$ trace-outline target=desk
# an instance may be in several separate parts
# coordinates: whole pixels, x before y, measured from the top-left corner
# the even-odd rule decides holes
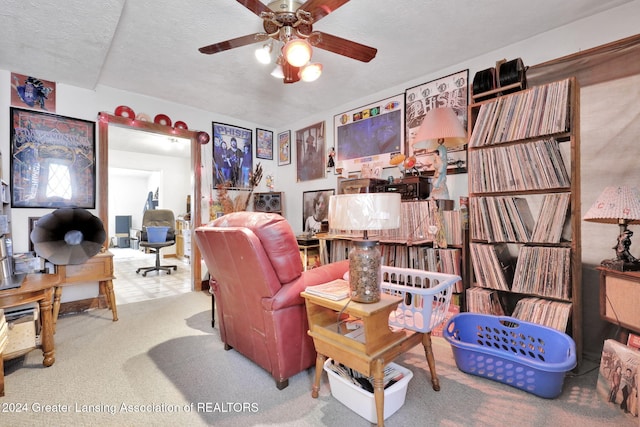
[[[324,265],[324,264],[319,257],[316,261],[310,262],[310,250],[312,255],[319,255],[320,246],[319,242],[317,238],[312,238],[297,236],[297,241],[300,252],[303,265],[303,270],[306,271],[310,268],[308,267],[314,268],[320,265]]]
[[[640,312],[638,309],[638,301],[640,301],[640,272],[634,271],[623,272],[602,267],[596,267],[600,272],[600,315],[602,319],[630,330],[640,333]],[[622,342],[626,343],[626,331],[619,338]]]
[[[59,282],[55,287],[53,310],[53,325],[55,331],[55,327],[60,308],[60,301],[63,287],[81,282],[99,282],[100,294],[104,295],[109,309],[111,309],[114,321],[118,321],[116,303],[112,280],[114,279],[113,268],[113,254],[107,251],[105,251],[94,256],[82,264],[74,265],[61,265],[57,266],[57,273],[60,278]]]
[[[59,283],[59,279],[58,275],[52,274],[28,274],[20,287],[6,290],[0,291],[0,308],[7,308],[33,302],[39,302],[41,323],[41,337],[42,341],[41,346],[43,353],[43,365],[48,367],[54,364],[55,360],[55,350],[53,332],[52,305],[53,289]]]
[[[439,391],[439,385],[435,370],[435,365],[432,351],[430,335],[407,330],[391,331],[388,323],[389,315],[401,301],[400,297],[382,294],[380,302],[365,304],[351,301],[344,310],[344,314],[350,317],[362,320],[364,330],[363,339],[359,340],[347,337],[344,322],[338,320],[337,316],[349,299],[334,301],[302,292],[301,296],[305,298],[309,327],[309,334],[313,339],[317,353],[315,379],[312,389],[312,397],[317,398],[325,359],[329,357],[367,376],[374,376],[374,395],[378,425],[384,426],[384,367],[398,356],[422,342],[432,375],[433,388]]]

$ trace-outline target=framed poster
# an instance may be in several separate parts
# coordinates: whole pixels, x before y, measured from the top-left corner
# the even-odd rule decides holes
[[[433,152],[429,153],[425,150],[414,150],[412,146],[413,140],[427,112],[433,108],[450,107],[454,109],[464,128],[467,129],[468,83],[468,69],[407,89],[405,93],[406,103],[406,156],[416,155],[417,164],[422,165],[423,171],[433,172]],[[448,150],[447,155],[448,162],[447,174],[458,173],[466,173],[467,167],[467,152],[465,146]]]
[[[95,122],[11,107],[10,140],[11,186],[11,208],[48,208],[71,207],[94,209],[96,205],[96,166],[95,143]]]
[[[297,182],[325,178],[325,121],[315,124],[303,129],[296,131],[297,165]]]
[[[328,221],[329,197],[335,194],[335,190],[331,189],[326,190],[320,190],[303,192],[303,232],[313,234],[317,233],[321,230],[323,221]]]
[[[250,175],[253,169],[252,148],[252,130],[236,126],[220,123],[212,122],[214,140],[213,151],[213,169],[214,177],[213,181],[215,186],[222,185],[231,188],[250,188]]]
[[[278,134],[278,166],[288,165],[291,164],[291,131],[287,130]]]
[[[56,109],[56,84],[57,83],[25,75],[11,72],[11,106],[34,109],[55,113]]]
[[[273,160],[273,133],[272,131],[256,128],[256,157],[259,159]]]
[[[404,153],[404,104],[404,93],[334,116],[334,135],[336,143],[336,170],[342,169],[347,172],[360,171],[365,163],[372,167],[380,168],[391,167],[389,161],[393,154]]]

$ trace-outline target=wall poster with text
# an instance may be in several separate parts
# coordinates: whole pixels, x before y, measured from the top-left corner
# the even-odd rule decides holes
[[[213,122],[213,156],[214,186],[222,185],[231,188],[250,188],[250,176],[252,172],[253,165],[252,150],[252,130],[236,126]]]

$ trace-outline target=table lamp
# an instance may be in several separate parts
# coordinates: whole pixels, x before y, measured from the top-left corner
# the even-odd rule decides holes
[[[602,261],[601,265],[608,268],[621,271],[636,271],[640,270],[640,261],[631,255],[629,251],[631,241],[632,231],[627,229],[628,224],[640,224],[640,193],[637,188],[624,186],[612,187],[606,187],[582,219],[587,221],[605,223],[618,224],[620,231],[617,241],[614,247],[616,254],[616,258],[606,260]]]
[[[448,163],[447,154],[448,149],[454,148],[465,145],[467,141],[466,131],[463,126],[454,109],[450,107],[443,107],[429,110],[424,117],[422,122],[413,140],[412,144],[414,151],[418,149],[436,153],[434,161],[434,178],[432,184],[431,198],[436,199],[449,199],[448,188],[446,182],[446,176]]]
[[[365,303],[373,303],[380,300],[381,268],[381,255],[378,249],[378,240],[368,238],[368,231],[399,228],[401,216],[401,197],[399,193],[360,193],[356,194],[344,194],[330,197],[329,206],[329,228],[336,230],[363,231],[363,238],[353,240],[353,248],[349,254],[349,273],[350,295],[353,301]]]

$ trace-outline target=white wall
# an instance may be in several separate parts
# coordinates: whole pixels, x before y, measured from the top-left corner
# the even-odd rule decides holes
[[[419,78],[348,103],[328,111],[310,116],[303,121],[289,124],[288,128],[278,129],[278,133],[290,129],[294,140],[295,131],[325,120],[327,130],[325,140],[325,147],[336,146],[332,129],[334,115],[402,93],[407,89],[468,68],[471,81],[476,72],[494,66],[495,62],[504,58],[509,59],[522,58],[525,65],[534,65],[637,34],[639,30],[637,18],[640,14],[640,0],[636,0],[622,6],[506,47],[468,60],[435,73],[427,74]],[[337,177],[331,173],[324,179],[296,183],[295,142],[292,146],[292,165],[278,167],[275,183],[275,191],[284,191],[285,215],[296,231],[302,231],[302,205],[301,196],[303,191],[337,188]],[[467,195],[467,174],[447,175],[447,181],[451,198],[457,201],[460,195]],[[370,65],[375,67],[375,58]]]

